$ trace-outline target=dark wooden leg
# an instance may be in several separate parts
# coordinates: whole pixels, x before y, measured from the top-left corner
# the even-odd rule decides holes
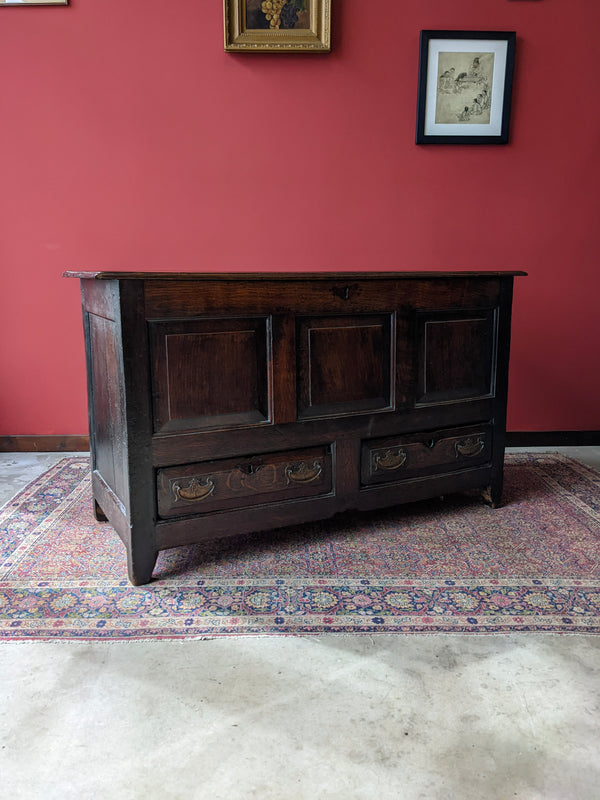
[[[107,522],[108,518],[107,517],[98,503],[94,498],[93,504],[94,506],[94,515],[96,520],[100,522]]]
[[[492,508],[499,508],[502,504],[502,483],[495,482],[481,489],[481,494],[485,502]]]
[[[146,584],[150,582],[152,578],[152,574],[157,560],[158,552],[153,550],[144,551],[137,548],[135,553],[128,551],[128,568],[129,580],[134,586],[138,586]]]

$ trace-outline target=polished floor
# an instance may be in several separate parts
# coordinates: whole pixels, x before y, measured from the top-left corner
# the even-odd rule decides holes
[[[487,635],[256,637],[208,641],[100,643],[0,643],[0,800],[96,800],[176,800],[474,800],[596,800],[600,795],[600,637],[580,635]],[[0,506],[62,454],[0,454]],[[600,448],[559,449],[600,470]]]

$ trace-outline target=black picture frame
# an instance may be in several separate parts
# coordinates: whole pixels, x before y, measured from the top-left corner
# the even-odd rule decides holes
[[[516,38],[515,31],[479,31],[421,30],[420,37],[419,70],[416,137],[416,144],[508,144]]]

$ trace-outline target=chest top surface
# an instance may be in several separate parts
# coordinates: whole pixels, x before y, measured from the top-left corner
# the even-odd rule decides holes
[[[140,271],[111,271],[88,269],[70,270],[63,273],[64,277],[76,278],[88,280],[149,280],[172,281],[221,281],[225,282],[236,281],[321,281],[346,279],[379,280],[405,280],[446,278],[484,278],[525,276],[527,272],[510,270],[488,271],[362,271],[292,272],[222,272],[186,271],[182,272]]]

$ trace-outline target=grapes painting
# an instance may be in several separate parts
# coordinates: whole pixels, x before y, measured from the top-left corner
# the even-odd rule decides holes
[[[306,30],[310,29],[310,19],[309,0],[247,0],[246,7],[246,25],[248,29],[260,29],[278,31],[297,29]]]

